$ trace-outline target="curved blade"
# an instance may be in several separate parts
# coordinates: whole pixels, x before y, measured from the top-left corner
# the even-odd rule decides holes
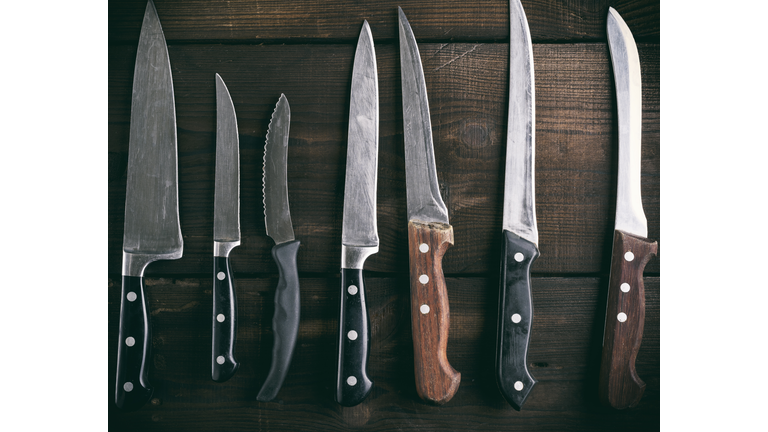
[[[164,259],[181,258],[183,246],[178,209],[177,162],[177,140],[174,95],[168,51],[158,16],[151,0],[147,5],[140,35],[135,66],[131,110],[123,250],[127,253],[160,256]]]
[[[290,121],[290,107],[284,94],[281,94],[271,118],[267,133],[264,153],[263,176],[263,196],[266,232],[277,244],[283,243],[294,240],[294,232],[292,226],[288,197],[287,176],[287,156]]]
[[[503,228],[538,246],[538,234],[535,210],[535,108],[534,67],[530,32],[525,13],[519,0],[510,0],[510,84],[508,125],[503,216]]]
[[[217,125],[216,148],[215,190],[214,197],[214,242],[233,242],[240,241],[239,198],[239,137],[235,109],[228,90],[220,75],[216,74]]]
[[[617,100],[619,135],[619,159],[615,229],[643,237],[647,237],[647,221],[642,207],[641,192],[641,138],[642,116],[642,96],[641,75],[638,51],[631,32],[616,10],[609,8],[607,23],[607,33],[614,74]]]
[[[365,21],[359,37],[354,61],[351,88],[344,203],[342,233],[342,244],[349,246],[379,246],[376,218],[377,167],[378,163],[378,135],[379,121],[377,67],[373,42],[369,24]]]
[[[419,51],[412,30],[402,9],[398,7],[403,113],[403,127],[405,150],[407,206],[408,220],[449,223],[448,212],[440,194],[435,163],[429,108],[426,88]]]

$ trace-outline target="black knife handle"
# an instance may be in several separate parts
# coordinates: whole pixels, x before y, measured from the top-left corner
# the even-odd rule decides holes
[[[272,249],[272,255],[279,271],[279,278],[274,297],[275,308],[272,323],[272,327],[274,338],[272,353],[272,362],[268,375],[257,396],[257,400],[266,402],[274,399],[279,391],[282,385],[290,365],[297,338],[300,316],[300,290],[297,263],[297,255],[301,241],[295,240],[290,242],[275,245]]]
[[[527,355],[533,316],[532,297],[530,273],[531,265],[539,255],[537,247],[531,242],[521,238],[504,229],[502,243],[500,290],[496,358],[496,376],[499,389],[506,400],[515,410],[520,410],[530,393],[536,382],[527,369]]]
[[[234,356],[234,351],[237,329],[237,316],[236,295],[234,286],[233,275],[228,257],[222,257],[214,256],[213,299],[212,340],[212,354],[211,358],[212,372],[212,379],[217,382],[224,382],[231,378],[239,368],[239,364]]]
[[[367,365],[369,354],[370,326],[365,297],[365,293],[362,269],[347,269],[341,268],[341,294],[338,345],[337,377],[335,398],[336,402],[344,406],[353,406],[362,402],[372,390],[373,382],[368,378]]]
[[[151,396],[153,390],[147,378],[151,336],[149,322],[147,302],[144,294],[143,277],[131,276],[122,276],[121,307],[119,326],[119,340],[117,360],[116,387],[116,394],[115,403],[119,408],[127,410],[137,409],[146,403]]]

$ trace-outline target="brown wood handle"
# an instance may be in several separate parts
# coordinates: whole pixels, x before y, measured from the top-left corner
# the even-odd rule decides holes
[[[449,247],[453,245],[453,230],[451,225],[439,223],[425,223],[417,221],[409,221],[408,233],[409,239],[412,330],[414,344],[415,378],[417,392],[422,399],[438,404],[446,403],[452,398],[458,389],[461,376],[449,363],[447,357],[447,348],[449,325],[449,305],[446,285],[442,268],[442,258]]]
[[[635,362],[642,340],[645,312],[645,298],[643,280],[643,271],[647,263],[657,252],[657,243],[617,230],[614,235],[612,259],[610,274],[600,375],[599,376],[599,396],[602,403],[617,409],[622,409],[636,406],[640,400],[645,388],[645,384],[636,373]]]

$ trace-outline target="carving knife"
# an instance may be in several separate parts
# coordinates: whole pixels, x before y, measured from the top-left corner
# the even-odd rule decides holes
[[[138,45],[134,74],[130,127],[124,230],[121,303],[115,401],[117,406],[124,409],[134,409],[140,407],[151,397],[152,389],[147,376],[151,342],[151,332],[143,281],[144,269],[152,261],[178,259],[182,257],[183,247],[178,208],[177,163],[177,138],[174,95],[170,64],[166,43],[154,4],[150,0],[146,8]]]
[[[452,227],[449,223],[448,212],[440,194],[435,164],[428,99],[419,51],[412,30],[402,9],[398,7],[403,114],[410,272],[411,300],[411,315],[416,389],[421,399],[438,404],[448,402],[458,390],[461,376],[449,363],[447,357],[447,348],[449,325],[449,305],[446,285],[442,267],[442,257],[454,241]]]
[[[269,401],[275,398],[281,387],[290,365],[298,333],[300,313],[300,296],[297,257],[300,241],[295,240],[289,208],[287,180],[287,163],[290,120],[290,108],[286,96],[281,94],[274,111],[267,132],[263,163],[263,197],[266,232],[275,242],[271,252],[279,271],[279,278],[274,297],[275,308],[272,323],[274,339],[271,366],[266,379],[256,398],[260,401]]]
[[[214,257],[212,339],[211,363],[212,367],[212,379],[217,382],[223,382],[231,378],[240,366],[234,356],[237,327],[237,316],[236,295],[232,271],[229,259],[230,252],[241,243],[239,212],[239,137],[235,109],[228,90],[220,75],[216,73],[217,132],[216,137],[216,162],[215,175],[213,253]]]
[[[335,401],[344,406],[353,406],[362,402],[371,390],[373,384],[368,375],[367,366],[369,351],[370,328],[365,297],[365,286],[363,278],[363,267],[365,260],[379,250],[376,209],[379,117],[377,67],[372,36],[368,22],[364,21],[356,49],[352,73],[342,232],[340,313],[337,345],[338,351]]]
[[[535,203],[535,101],[534,68],[531,38],[527,19],[520,0],[510,0],[510,68],[509,103],[503,211],[501,266],[496,351],[496,379],[498,387],[504,398],[514,408],[519,411],[536,383],[527,368],[527,355],[533,316],[531,280],[530,275],[531,265],[539,255]]]
[[[641,193],[641,154],[642,92],[640,63],[637,48],[630,30],[616,10],[610,7],[607,19],[607,32],[616,90],[619,133],[619,158],[615,225],[599,381],[599,397],[602,403],[618,409],[636,406],[641,398],[646,384],[638,377],[635,368],[635,361],[642,340],[645,312],[645,299],[643,279],[643,271],[647,263],[657,252],[657,243],[648,239],[647,222],[642,206]]]

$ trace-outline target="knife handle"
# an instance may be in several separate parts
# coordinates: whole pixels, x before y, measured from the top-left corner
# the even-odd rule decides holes
[[[257,400],[265,402],[274,400],[282,385],[290,365],[297,337],[300,317],[300,295],[297,256],[301,241],[296,240],[273,246],[272,255],[279,271],[279,278],[274,297],[275,308],[272,323],[272,328],[274,337],[271,366],[268,375],[257,396]]]
[[[440,223],[425,223],[417,221],[409,221],[408,229],[410,269],[412,332],[414,350],[414,362],[416,389],[420,397],[424,400],[438,404],[446,403],[454,396],[460,384],[461,376],[449,363],[447,357],[447,348],[449,325],[449,304],[446,285],[442,267],[442,259],[447,249],[454,244],[452,225]]]
[[[367,365],[370,349],[369,343],[370,337],[370,326],[365,297],[365,289],[362,269],[351,269],[341,268],[341,296],[338,341],[337,377],[335,401],[344,406],[354,406],[362,402],[371,391],[373,384],[367,373]]]
[[[224,382],[231,378],[239,368],[239,364],[234,356],[234,351],[237,329],[237,315],[236,296],[229,257],[214,256],[213,299],[212,338],[212,354],[211,358],[212,372],[212,379],[216,382]]]
[[[532,264],[539,256],[539,252],[535,244],[519,237],[507,230],[503,230],[502,245],[499,308],[496,353],[496,376],[498,388],[507,402],[519,412],[536,383],[527,368],[527,356],[533,317],[532,294],[530,272]]]
[[[645,383],[640,379],[635,370],[635,360],[641,344],[645,313],[645,300],[643,278],[643,271],[647,263],[657,252],[658,243],[617,230],[614,233],[613,248],[609,282],[608,295],[599,384],[599,396],[602,403],[617,409],[637,406],[645,389]]]
[[[149,323],[147,302],[144,293],[143,277],[122,275],[121,308],[119,326],[119,341],[117,358],[116,389],[115,403],[119,408],[127,410],[137,409],[146,403],[151,396],[153,390],[147,378],[151,335]]]

